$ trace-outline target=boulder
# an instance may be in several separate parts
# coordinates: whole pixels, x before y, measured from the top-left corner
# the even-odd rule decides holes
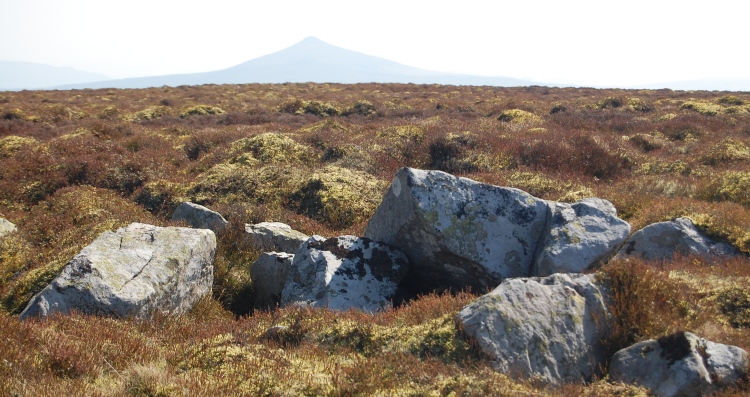
[[[606,352],[597,344],[607,332],[607,313],[601,292],[593,276],[580,274],[556,274],[543,278],[519,278],[507,279],[495,289],[462,309],[458,314],[456,320],[468,337],[475,341],[479,349],[490,358],[495,369],[508,375],[539,379],[547,384],[558,385],[564,382],[580,383],[599,375],[599,369],[606,359]]]
[[[617,217],[616,208],[608,201],[596,198],[588,198],[572,204],[548,202],[549,207],[543,241],[540,245],[530,275],[543,277],[556,273],[580,273],[602,264],[611,258],[627,238],[631,228],[629,223]]]
[[[178,206],[178,207],[173,214],[172,221],[184,221],[190,226],[194,228],[209,229],[217,232],[227,227],[228,223],[223,217],[222,215],[203,206],[188,202],[184,202]]]
[[[677,255],[724,256],[739,255],[737,249],[728,244],[716,242],[703,235],[688,218],[678,218],[671,221],[657,223],[649,225],[634,233],[616,255],[617,259],[638,258],[649,260],[667,260]]]
[[[19,318],[45,317],[55,312],[68,313],[73,310],[88,314],[122,317],[131,316],[144,319],[156,312],[178,314],[186,312],[203,296],[210,293],[213,280],[213,262],[217,239],[211,230],[173,227],[160,227],[138,223],[134,223],[115,232],[105,232],[67,263],[60,274],[43,290],[32,298]]]
[[[0,218],[0,238],[17,230],[15,225],[12,223],[3,218]]]
[[[302,244],[295,256],[281,296],[281,305],[308,305],[314,307],[326,307],[336,310],[358,309],[369,313],[390,307],[398,286],[408,271],[409,263],[404,254],[384,244],[367,239],[350,236],[342,236],[328,239],[315,235]]]
[[[300,232],[292,229],[289,225],[278,222],[264,222],[253,225],[246,224],[246,238],[250,240],[256,247],[262,250],[288,253],[295,254],[302,243],[306,241],[310,237]]]
[[[743,378],[748,371],[748,352],[738,347],[711,342],[688,332],[680,332],[654,340],[641,342],[617,352],[612,359],[609,370],[610,380],[643,386],[656,395],[662,397],[678,396],[683,397],[698,397],[710,394],[722,388],[733,385]]]
[[[413,270],[409,276],[408,287],[418,293],[444,289],[461,290],[468,288],[476,292],[486,292],[493,288],[504,278],[528,276],[538,243],[544,230],[547,208],[545,202],[517,189],[494,186],[456,177],[440,171],[426,171],[403,167],[397,174],[367,226],[365,237],[392,245],[407,254]]]
[[[293,254],[276,252],[268,252],[261,254],[255,262],[253,262],[250,268],[250,275],[254,291],[254,307],[260,309],[276,308],[280,303],[281,294],[285,284],[294,256]]]

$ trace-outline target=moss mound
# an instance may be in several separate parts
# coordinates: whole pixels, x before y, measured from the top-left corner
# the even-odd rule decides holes
[[[383,192],[387,186],[387,182],[377,179],[371,175],[363,172],[351,170],[332,165],[319,170],[308,177],[298,190],[293,193],[292,200],[297,203],[298,211],[312,218],[325,223],[332,227],[341,229],[349,227],[357,223],[366,221],[370,218],[381,201]]]
[[[193,116],[212,115],[220,115],[226,113],[222,108],[216,107],[208,105],[198,105],[186,108],[179,116],[181,118],[185,118]]]
[[[269,132],[248,138],[243,138],[232,143],[230,152],[233,156],[229,162],[250,165],[274,163],[291,163],[310,164],[318,160],[317,154],[311,147],[298,143],[292,139],[282,134]]]
[[[145,109],[133,113],[129,113],[122,116],[122,120],[129,122],[136,122],[154,120],[162,117],[168,113],[168,108],[161,106],[152,106]]]
[[[510,109],[502,112],[498,118],[499,121],[508,122],[514,124],[531,124],[541,122],[542,120],[540,117],[530,112],[518,109]]]
[[[737,162],[743,162],[750,161],[750,149],[743,141],[728,139],[716,145],[707,152],[702,155],[699,159],[700,162],[705,165],[715,166],[723,164],[727,164]]]
[[[0,139],[0,159],[5,158],[11,157],[18,151],[27,146],[31,146],[36,144],[39,142],[37,140],[31,137],[22,137],[10,135]]]
[[[721,112],[721,106],[709,102],[693,101],[685,101],[680,107],[681,110],[688,110],[692,111],[708,116],[715,116]]]

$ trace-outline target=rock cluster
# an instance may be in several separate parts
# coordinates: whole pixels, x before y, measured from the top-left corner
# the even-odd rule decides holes
[[[617,216],[616,208],[606,200],[591,198],[570,204],[539,199],[517,189],[489,185],[439,172],[404,168],[399,171],[368,224],[364,236],[310,237],[278,222],[246,225],[246,239],[263,252],[250,268],[256,310],[294,305],[372,312],[389,308],[394,301],[425,292],[470,290],[486,294],[460,310],[455,322],[499,371],[556,385],[566,382],[584,382],[599,376],[604,363],[611,359],[609,376],[614,380],[640,385],[660,396],[698,396],[737,382],[748,372],[748,354],[740,348],[712,343],[687,332],[639,343],[608,357],[600,342],[608,332],[607,289],[595,276],[580,274],[604,264],[614,256],[621,259],[666,260],[675,255],[739,256],[737,249],[704,237],[689,219],[681,218],[648,226],[629,237],[631,226]],[[222,215],[192,203],[182,203],[172,219],[184,221],[196,229],[159,227],[135,223],[115,232],[104,233],[69,262],[58,277],[29,303],[21,318],[71,311],[116,316],[148,317],[155,312],[182,313],[211,289],[213,274],[212,262],[216,244],[214,233],[228,226]],[[0,237],[16,227],[0,218]]]

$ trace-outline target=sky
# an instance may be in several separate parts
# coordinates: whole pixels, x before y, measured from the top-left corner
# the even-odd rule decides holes
[[[750,0],[683,1],[661,0],[602,1],[556,0],[415,1],[409,0],[348,1],[248,0],[244,1],[140,0],[0,0],[0,60],[25,61],[73,68],[119,78],[212,71],[223,69],[285,48],[311,36],[340,47],[429,70],[491,76],[513,77],[548,83],[611,87],[706,78],[750,78],[749,28]]]

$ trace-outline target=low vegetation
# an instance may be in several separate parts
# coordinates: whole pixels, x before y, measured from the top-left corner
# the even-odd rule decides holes
[[[19,231],[0,239],[0,395],[285,395],[480,396],[646,395],[643,390],[598,380],[592,384],[551,388],[498,374],[453,324],[453,315],[475,297],[469,293],[426,296],[377,315],[291,308],[253,312],[248,268],[259,254],[242,239],[245,222],[282,221],[307,234],[360,236],[395,172],[402,166],[439,169],[484,182],[521,188],[541,198],[572,202],[590,196],[610,200],[635,230],[654,222],[688,216],[708,235],[750,254],[750,93],[604,90],[536,87],[512,88],[421,85],[252,84],[129,90],[37,91],[7,92],[0,103],[0,216],[16,224]],[[75,315],[20,323],[16,317],[31,297],[48,283],[74,254],[102,233],[137,221],[168,226],[175,207],[187,199],[221,212],[231,224],[219,237],[213,293],[185,316],[142,322]],[[603,343],[612,351],[642,340],[686,329],[709,339],[750,349],[750,270],[746,258],[722,261],[680,258],[665,263],[613,262],[598,271],[612,291],[613,332]],[[746,395],[743,389],[724,391],[722,396]]]

